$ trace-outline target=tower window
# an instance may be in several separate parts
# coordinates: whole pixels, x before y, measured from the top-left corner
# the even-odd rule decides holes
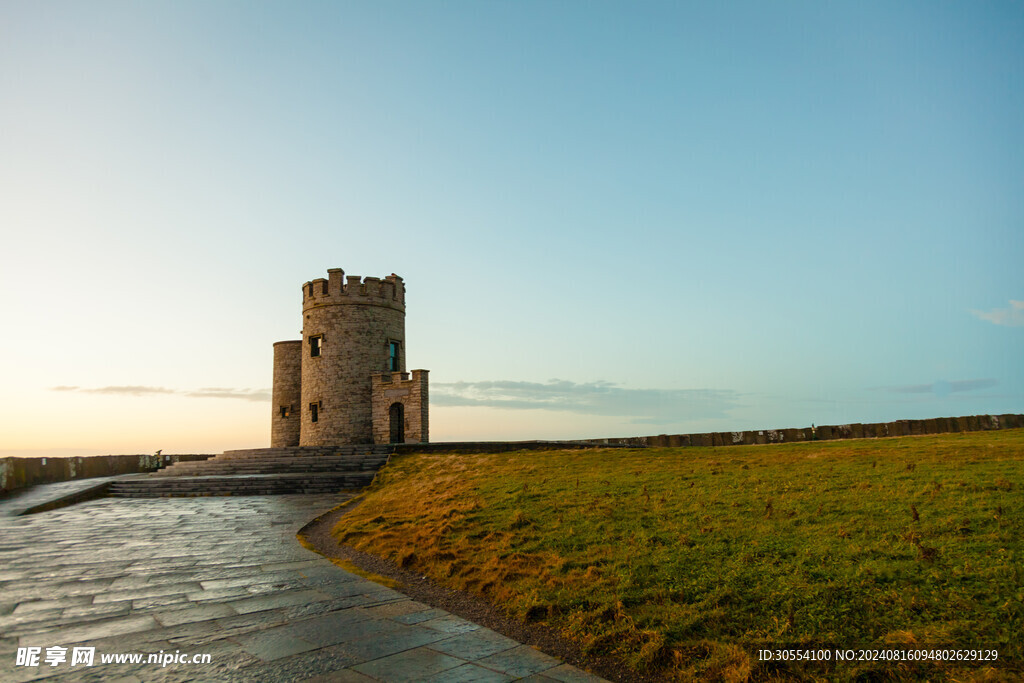
[[[318,335],[314,336],[310,336],[308,341],[310,349],[310,357],[317,357],[321,356],[322,335]]]
[[[309,406],[311,422],[315,423],[319,421],[318,420],[321,404],[320,402],[310,403]]]
[[[396,372],[400,370],[399,346],[399,342],[395,341],[390,341],[389,345],[388,371]]]
[[[291,414],[292,406],[288,405],[289,406],[280,406],[280,418],[288,418]]]

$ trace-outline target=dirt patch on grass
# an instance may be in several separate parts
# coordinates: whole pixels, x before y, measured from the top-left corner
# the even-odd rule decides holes
[[[545,653],[609,680],[624,683],[653,683],[664,679],[631,671],[625,664],[610,657],[584,656],[579,645],[540,625],[523,623],[509,618],[497,608],[478,596],[439,585],[427,577],[399,566],[392,562],[338,543],[330,532],[340,517],[359,504],[355,503],[331,510],[303,527],[298,534],[303,545],[330,559],[346,561],[367,573],[380,575],[398,584],[395,588],[412,599],[456,615],[490,629],[519,642],[533,646]]]

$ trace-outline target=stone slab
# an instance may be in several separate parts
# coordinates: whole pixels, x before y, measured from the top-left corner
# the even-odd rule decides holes
[[[422,681],[426,677],[461,666],[464,661],[428,648],[418,647],[351,667],[356,671],[377,679],[397,683],[402,683]]]
[[[519,646],[518,642],[485,628],[481,628],[476,630],[460,634],[431,644],[426,647],[469,661],[480,659]]]
[[[497,653],[476,662],[481,666],[515,677],[524,677],[549,670],[561,664],[560,661],[527,645],[521,645],[515,648]]]

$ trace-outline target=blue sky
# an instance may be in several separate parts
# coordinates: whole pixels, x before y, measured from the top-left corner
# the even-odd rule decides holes
[[[300,285],[336,266],[359,276],[399,273],[407,283],[409,365],[432,370],[432,440],[570,438],[795,426],[1024,410],[1024,5],[1008,2],[703,2],[3,2],[0,6],[0,317],[0,452],[206,452],[268,444],[272,342],[300,336]]]

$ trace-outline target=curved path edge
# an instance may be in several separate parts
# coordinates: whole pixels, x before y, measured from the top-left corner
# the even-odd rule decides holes
[[[562,636],[556,631],[541,624],[527,623],[511,618],[485,599],[477,595],[444,586],[423,575],[398,566],[392,561],[340,544],[331,534],[331,530],[342,516],[360,504],[359,500],[347,501],[312,520],[298,532],[298,536],[308,548],[329,559],[347,561],[362,571],[381,576],[400,584],[394,589],[415,601],[454,615],[559,659],[576,668],[583,674],[584,670],[608,680],[632,683],[643,683],[660,680],[630,670],[615,658],[590,656],[584,654],[579,644]],[[585,675],[571,680],[595,680]]]

